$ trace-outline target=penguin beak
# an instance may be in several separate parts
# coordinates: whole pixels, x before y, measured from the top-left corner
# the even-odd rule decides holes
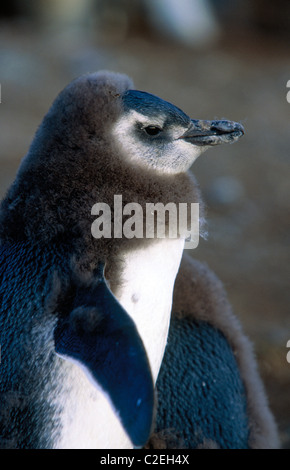
[[[244,135],[244,130],[243,126],[239,123],[231,121],[223,120],[216,120],[212,121],[204,120],[192,120],[188,130],[179,138],[198,146],[212,146],[224,143],[231,143],[236,141]]]

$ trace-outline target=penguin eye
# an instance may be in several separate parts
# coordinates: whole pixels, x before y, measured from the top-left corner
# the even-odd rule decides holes
[[[150,126],[145,127],[144,129],[147,134],[151,136],[155,136],[159,134],[162,130],[162,129],[157,126],[150,125]]]

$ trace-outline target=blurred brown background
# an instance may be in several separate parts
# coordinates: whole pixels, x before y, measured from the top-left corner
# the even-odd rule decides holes
[[[72,79],[85,72],[107,69],[126,73],[134,79],[136,88],[156,94],[180,107],[192,117],[204,119],[225,118],[243,122],[247,133],[238,144],[211,149],[192,166],[207,204],[209,236],[207,241],[202,240],[193,255],[207,262],[223,281],[236,314],[254,345],[261,373],[267,389],[270,403],[278,423],[283,447],[290,448],[290,365],[286,362],[287,342],[290,338],[289,291],[290,269],[289,244],[290,158],[290,103],[286,101],[287,83],[290,78],[290,5],[288,1],[248,0],[132,0],[47,0],[24,2],[14,0],[0,6],[0,80],[1,84],[0,129],[0,194],[2,198],[13,179],[21,158],[26,152],[37,127],[58,92]]]

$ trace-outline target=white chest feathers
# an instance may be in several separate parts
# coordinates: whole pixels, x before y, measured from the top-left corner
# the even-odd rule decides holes
[[[134,321],[144,344],[150,363],[154,381],[156,381],[164,353],[167,340],[170,318],[172,303],[173,287],[180,263],[184,246],[184,239],[159,239],[146,248],[128,252],[124,257],[124,269],[122,277],[122,285],[116,295],[121,304]]]
[[[155,241],[150,247],[133,250],[123,256],[123,268],[121,285],[115,296],[134,321],[144,344],[150,364],[154,381],[156,381],[165,350],[169,327],[174,283],[179,267],[184,246],[184,240],[163,239]],[[68,449],[79,448],[93,448],[106,449],[115,448],[124,449],[132,448],[132,444],[114,411],[107,396],[93,385],[79,366],[65,360],[62,365],[60,392],[55,400],[57,408],[61,410],[59,415],[61,431],[55,442],[55,447]]]
[[[96,388],[95,384],[92,384],[85,373],[79,365],[65,360],[63,364],[61,378],[61,389],[55,400],[56,407],[59,409],[60,429],[55,439],[54,449],[132,449],[132,444],[112,406],[109,399],[103,391]]]

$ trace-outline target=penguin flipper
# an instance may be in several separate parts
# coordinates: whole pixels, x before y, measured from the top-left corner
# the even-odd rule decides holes
[[[252,346],[243,332],[238,320],[233,314],[222,285],[213,273],[203,264],[184,254],[176,280],[173,301],[173,312],[166,351],[157,382],[158,403],[155,433],[151,439],[151,446],[171,446],[193,448],[279,448],[279,441],[276,424],[268,405],[263,385],[257,370],[256,361],[252,351]]]
[[[101,389],[108,397],[132,442],[135,447],[143,446],[149,438],[152,424],[154,401],[154,389],[149,362],[141,339],[133,321],[111,292],[103,277],[92,287],[78,287],[69,312],[65,314],[58,312],[58,322],[54,332],[55,350],[58,355],[79,365],[96,387]]]

